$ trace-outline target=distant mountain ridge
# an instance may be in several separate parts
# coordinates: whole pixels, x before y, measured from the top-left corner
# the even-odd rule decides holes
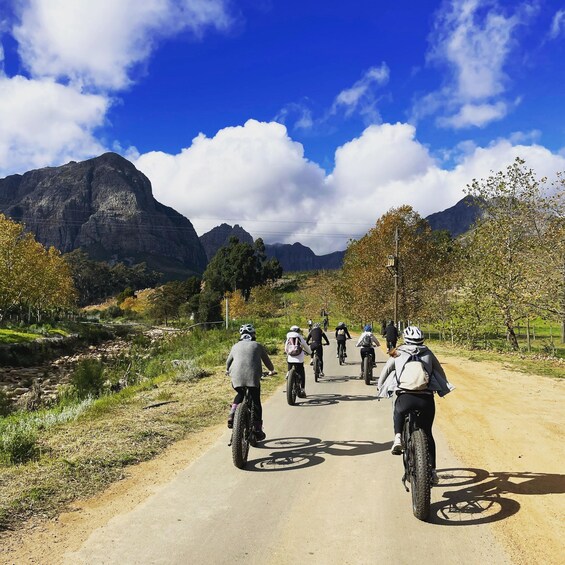
[[[337,269],[341,268],[345,251],[339,251],[325,255],[318,256],[309,248],[299,243],[287,244],[276,243],[265,245],[266,254],[268,258],[276,258],[285,271],[297,271],[327,269]],[[250,234],[238,225],[233,226],[223,223],[200,237],[209,261],[221,247],[227,244],[231,236],[236,236],[241,242],[253,243],[254,239]]]
[[[481,217],[482,213],[479,200],[476,198],[468,195],[451,207],[439,212],[434,213],[426,217],[427,220],[433,230],[446,230],[455,238],[467,232],[476,221]]]
[[[98,157],[81,162],[72,162],[59,167],[48,167],[0,179],[0,212],[16,221],[23,222],[27,230],[33,232],[37,240],[45,246],[54,246],[62,252],[68,252],[78,248],[85,250],[91,258],[110,262],[121,261],[132,264],[144,261],[152,268],[175,277],[204,272],[207,263],[205,251],[190,221],[174,210],[156,201],[153,195],[150,181],[127,160],[115,153],[106,153]]]

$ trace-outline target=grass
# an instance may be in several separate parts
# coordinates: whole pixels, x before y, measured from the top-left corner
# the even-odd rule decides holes
[[[225,357],[238,335],[234,330],[214,330],[170,337],[154,349],[144,365],[139,363],[138,370],[147,370],[141,381],[114,394],[37,412],[13,414],[0,420],[0,438],[9,438],[13,430],[18,430],[21,441],[31,434],[30,451],[19,460],[8,457],[0,458],[0,531],[14,528],[31,517],[53,518],[74,500],[91,496],[123,477],[127,466],[156,457],[170,444],[204,428],[225,421],[234,393],[224,370]],[[272,341],[273,358],[279,374],[265,379],[262,385],[263,396],[269,395],[283,382],[286,369],[281,348],[284,329],[275,322],[263,326],[258,324],[258,333]],[[4,454],[25,452],[23,443],[21,448],[5,447]],[[180,359],[187,361],[181,368],[174,368],[172,361]]]

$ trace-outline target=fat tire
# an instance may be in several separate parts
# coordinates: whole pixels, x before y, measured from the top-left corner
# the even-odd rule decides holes
[[[247,462],[249,447],[249,437],[251,429],[251,420],[250,411],[247,406],[247,401],[245,400],[239,404],[235,412],[233,428],[232,451],[232,457],[234,465],[239,469],[243,469]]]
[[[295,383],[298,376],[295,369],[293,368],[288,372],[287,379],[287,384],[286,389],[287,401],[289,405],[293,406],[296,402],[296,387]]]
[[[430,510],[431,472],[427,438],[423,429],[417,429],[412,434],[410,440],[410,479],[412,499],[412,503],[414,516],[420,520],[425,521],[429,518]]]
[[[344,364],[344,360],[343,347],[342,345],[340,346],[338,346],[338,352],[339,364],[342,365]]]
[[[371,360],[369,355],[366,355],[363,360],[363,375],[366,386],[371,384],[372,372],[371,368],[370,363]]]

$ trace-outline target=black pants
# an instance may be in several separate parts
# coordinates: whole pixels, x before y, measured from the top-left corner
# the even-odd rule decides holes
[[[397,343],[397,338],[392,339],[388,339],[387,337],[387,350],[389,351],[395,348]]]
[[[419,424],[426,434],[428,441],[428,446],[432,468],[436,469],[436,452],[435,441],[432,434],[432,427],[435,415],[435,404],[433,394],[424,394],[402,393],[397,395],[394,407],[393,420],[395,433],[401,433],[403,427],[405,415],[412,409],[417,409],[420,413]]]
[[[361,347],[360,353],[361,355],[361,366],[363,363],[364,358],[368,355],[372,358],[373,362],[375,362],[375,351],[373,347]]]
[[[253,415],[253,419],[256,423],[262,421],[262,408],[260,396],[260,387],[248,387],[250,395],[253,401],[254,411]],[[237,393],[234,399],[233,404],[239,404],[244,401],[245,395],[245,391],[246,387],[242,386],[240,387],[234,387]]]
[[[292,367],[294,367],[300,378],[300,384],[301,388],[305,388],[305,374],[304,363],[293,363],[289,362],[287,363],[288,367],[288,371],[290,371]]]
[[[343,348],[344,354],[346,354],[346,339],[338,339],[336,340],[337,344],[337,350],[339,351],[340,344],[341,344]]]
[[[323,373],[323,348],[322,344],[319,344],[315,345],[311,344],[311,349],[312,353],[311,355],[313,360],[314,354],[316,352],[318,352],[318,357],[320,361],[320,369]]]

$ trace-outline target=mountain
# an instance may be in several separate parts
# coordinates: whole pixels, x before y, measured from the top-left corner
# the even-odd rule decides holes
[[[240,242],[252,244],[254,241],[252,236],[237,224],[233,226],[233,227],[223,222],[221,225],[214,228],[208,232],[199,237],[205,251],[208,261],[210,261],[216,253],[220,247],[226,246],[231,236],[234,236],[238,238]]]
[[[0,212],[16,221],[24,223],[27,230],[34,233],[38,241],[47,246],[53,246],[64,253],[81,247],[94,259],[112,262],[121,261],[131,264],[145,261],[150,268],[163,272],[169,277],[175,278],[203,272],[207,263],[205,251],[190,221],[174,210],[157,202],[153,196],[150,181],[128,161],[115,153],[106,153],[98,157],[81,162],[72,162],[59,167],[51,167],[30,171],[22,175],[12,175],[0,180]]]
[[[340,251],[325,255],[318,256],[309,248],[299,243],[287,244],[276,243],[264,245],[267,258],[277,258],[285,271],[299,271],[323,269],[337,269],[341,268],[344,252]],[[242,242],[253,243],[253,236],[238,225],[233,226],[223,223],[199,237],[210,261],[219,248],[227,244],[231,236],[235,236]]]
[[[339,251],[324,255],[318,256],[309,248],[299,243],[289,244],[284,244],[277,243],[266,245],[266,256],[277,258],[285,271],[325,270],[326,269],[332,270],[341,268],[345,251]]]
[[[453,206],[442,211],[434,213],[426,217],[426,218],[433,230],[446,230],[450,233],[452,237],[456,237],[468,231],[471,227],[481,216],[481,208],[476,198],[472,196],[466,196]]]

